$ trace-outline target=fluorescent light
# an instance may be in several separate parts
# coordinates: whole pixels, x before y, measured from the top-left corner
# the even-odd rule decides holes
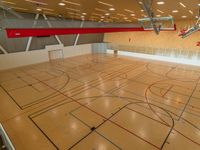
[[[98,3],[111,7],[113,7],[113,5],[111,4],[100,1],[98,1]]]
[[[47,3],[35,1],[33,0],[24,0],[31,3],[33,3],[43,5],[49,5]]]
[[[104,14],[107,16],[108,16],[111,14],[109,13]]]
[[[127,12],[134,13],[134,11],[127,9],[123,9]]]
[[[182,18],[187,18],[187,16],[182,16]]]
[[[65,6],[67,4],[63,3],[59,3],[60,6]]]
[[[113,11],[115,10],[115,8],[111,8],[108,10]]]
[[[189,10],[189,11],[193,16],[193,11]]]
[[[174,10],[171,12],[176,13],[178,12],[178,10]]]
[[[8,1],[2,1],[2,3],[13,4],[11,5],[16,5],[16,3]]]
[[[186,6],[181,2],[178,3],[183,7],[186,8]]]
[[[10,7],[13,9],[23,10],[27,10],[29,9],[18,7]]]
[[[158,9],[157,10],[158,12],[163,13],[164,13],[164,12]]]
[[[63,2],[73,5],[80,6],[81,4],[69,1],[64,0],[61,2]]]
[[[87,13],[82,13],[82,15],[87,15]]]
[[[50,11],[55,11],[52,9],[42,7],[38,7],[38,9],[40,9]]]
[[[135,16],[135,14],[131,14],[131,16]]]
[[[38,11],[42,11],[42,9],[40,8],[35,9]]]
[[[157,3],[158,5],[162,5],[166,3],[163,1],[158,1]]]

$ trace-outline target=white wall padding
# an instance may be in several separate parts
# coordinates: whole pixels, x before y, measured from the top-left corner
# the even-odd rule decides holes
[[[48,52],[49,50],[58,49],[63,49],[64,57],[64,58],[76,56],[80,55],[89,54],[92,52],[91,44],[83,44],[85,45],[80,45],[74,46],[64,47],[61,45],[47,46],[45,49],[41,50],[31,51],[25,52],[21,52],[8,54],[4,54],[0,55],[0,70],[2,70],[19,67],[22,66],[33,64],[50,61],[49,60]]]

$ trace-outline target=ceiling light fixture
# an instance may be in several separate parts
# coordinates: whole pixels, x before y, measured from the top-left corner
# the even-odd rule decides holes
[[[174,10],[171,12],[176,13],[178,12],[178,10]]]
[[[26,0],[24,1],[37,4],[44,5],[49,5],[47,3],[35,1],[33,0]]]
[[[186,6],[181,2],[178,3],[183,7],[186,8]]]
[[[16,5],[16,3],[8,1],[2,1],[2,3],[13,4],[11,5]]]
[[[42,9],[40,8],[35,9],[38,11],[42,11]]]
[[[67,4],[63,3],[59,3],[60,6],[65,6]]]
[[[189,14],[190,13],[193,15],[194,14],[193,11],[189,10]]]
[[[113,5],[111,4],[100,1],[98,1],[98,3],[111,7],[113,7]]]
[[[163,1],[158,1],[157,3],[158,5],[162,5],[166,3]]]
[[[113,11],[115,10],[115,8],[111,8],[108,10]]]
[[[187,18],[187,16],[182,16],[182,18]]]
[[[69,1],[64,0],[61,2],[63,2],[73,5],[80,6],[81,4]]]
[[[164,12],[158,9],[157,10],[158,12],[163,13],[164,13]]]
[[[123,9],[127,12],[133,13],[135,12],[128,9]]]

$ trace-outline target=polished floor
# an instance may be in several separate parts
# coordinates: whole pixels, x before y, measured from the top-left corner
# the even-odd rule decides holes
[[[157,149],[170,150],[200,150],[200,67],[190,66],[124,57],[120,56],[94,54],[75,57],[62,60],[28,66],[0,72],[0,121],[4,127],[17,150],[56,150],[54,149],[66,150],[70,149],[75,150],[151,150]]]

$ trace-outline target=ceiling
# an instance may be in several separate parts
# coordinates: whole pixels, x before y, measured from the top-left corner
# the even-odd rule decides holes
[[[36,13],[45,13],[50,15],[61,16],[65,18],[82,19],[95,21],[116,22],[136,22],[138,18],[144,18],[145,14],[141,8],[139,4],[139,0],[1,0],[4,4],[18,11]],[[173,16],[175,20],[186,19],[194,19],[198,14],[198,10],[199,8],[198,3],[200,6],[200,0],[153,0],[153,5],[152,7],[154,12],[157,17],[164,16],[169,16],[169,15]],[[157,4],[157,2],[164,2],[164,4]],[[65,4],[64,6],[60,6],[59,3]],[[116,10],[108,10],[112,8]]]

